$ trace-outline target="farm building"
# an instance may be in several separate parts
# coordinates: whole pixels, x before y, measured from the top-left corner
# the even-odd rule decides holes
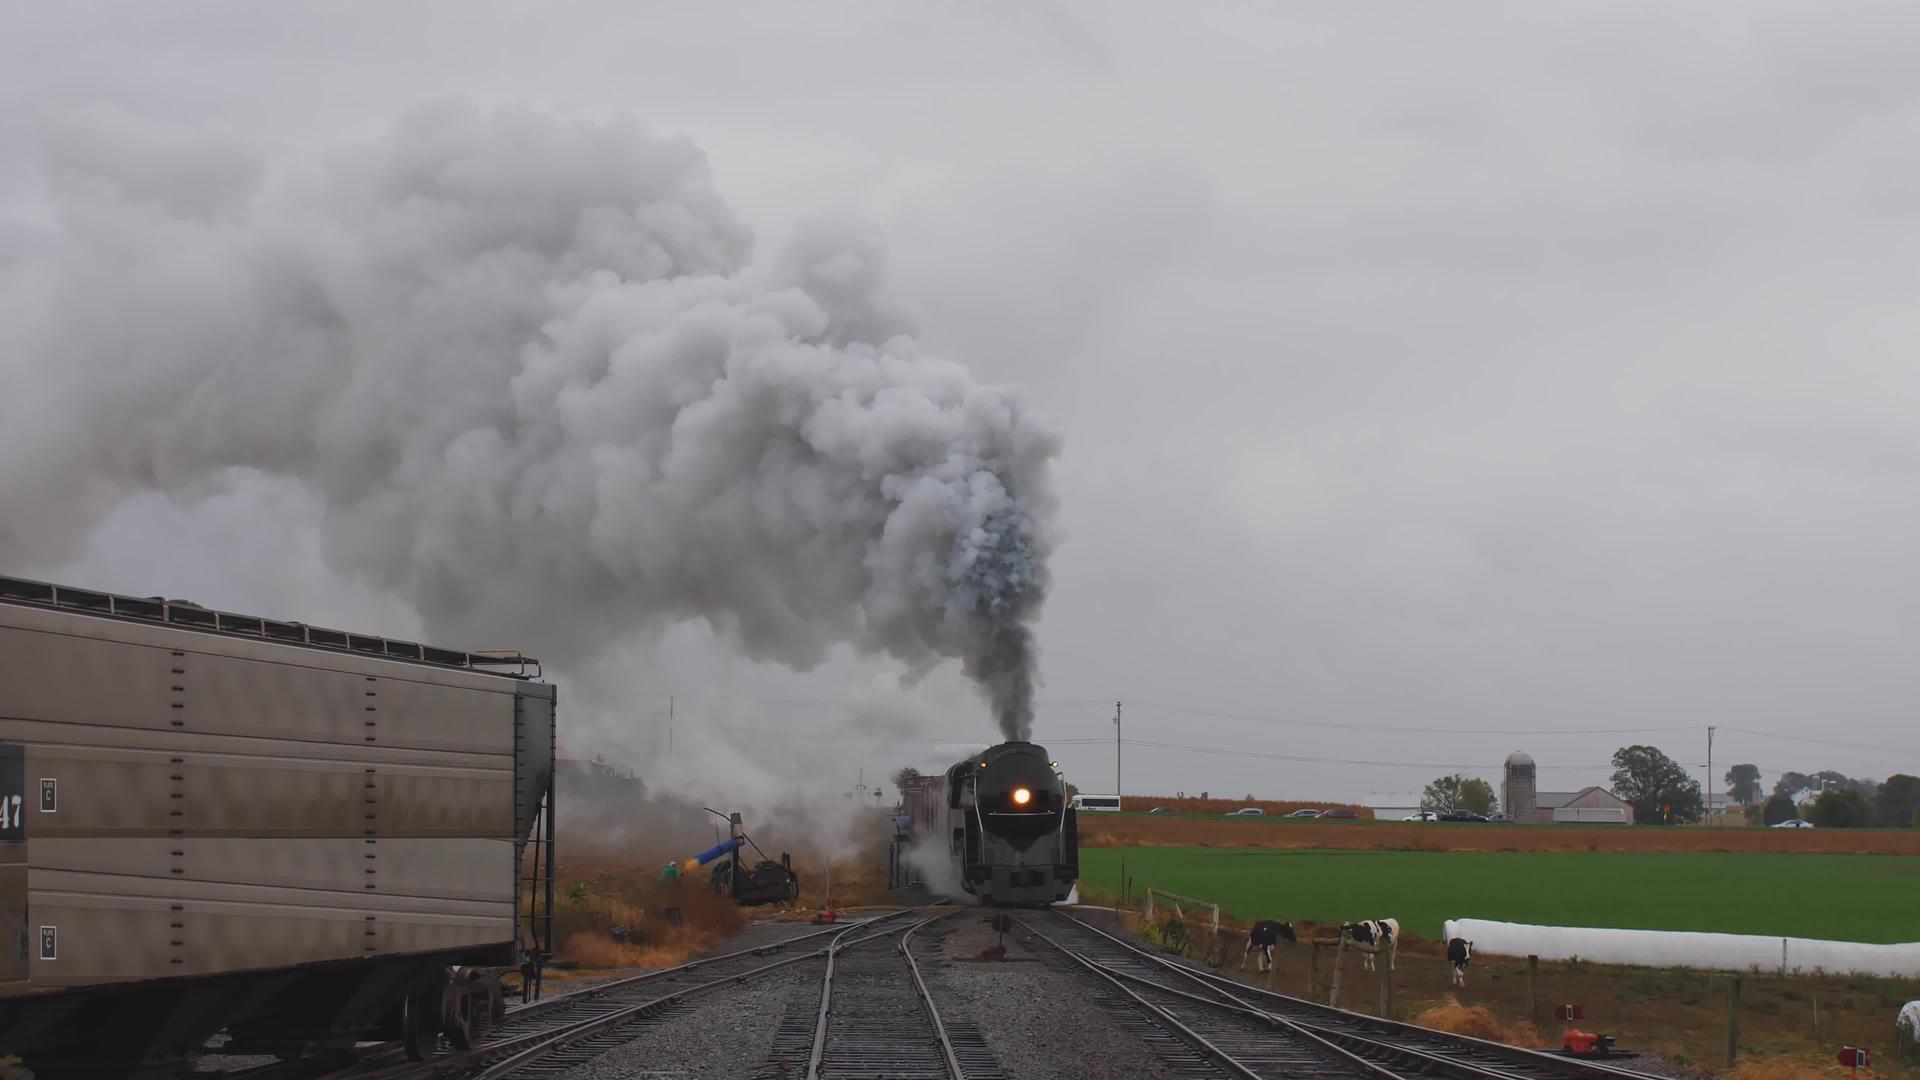
[[[1578,792],[1536,792],[1536,809],[1531,821],[1539,823],[1618,824],[1634,824],[1633,806],[1599,786],[1590,786]]]
[[[1515,822],[1527,823],[1537,820],[1536,767],[1534,760],[1524,752],[1516,751],[1507,757],[1504,764],[1500,804],[1507,816]]]
[[[1516,823],[1634,824],[1633,807],[1603,788],[1592,786],[1573,792],[1538,792],[1536,781],[1537,766],[1533,758],[1522,750],[1508,755],[1504,763],[1500,800],[1507,817]]]

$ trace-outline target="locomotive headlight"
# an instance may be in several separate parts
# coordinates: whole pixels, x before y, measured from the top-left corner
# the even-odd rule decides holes
[[[1025,787],[1015,788],[1012,794],[1012,798],[1017,805],[1025,806],[1031,801],[1031,792]]]

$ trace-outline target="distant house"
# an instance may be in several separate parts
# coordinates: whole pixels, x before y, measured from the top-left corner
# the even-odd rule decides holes
[[[1535,796],[1535,813],[1528,820],[1534,823],[1618,824],[1634,824],[1633,806],[1597,785],[1573,792],[1537,792]]]

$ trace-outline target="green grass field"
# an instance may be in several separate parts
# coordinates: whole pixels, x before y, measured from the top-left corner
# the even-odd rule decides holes
[[[1573,852],[1427,852],[1145,847],[1081,849],[1082,881],[1093,889],[1117,895],[1123,859],[1136,895],[1150,886],[1220,903],[1235,916],[1329,922],[1392,916],[1411,934],[1438,938],[1444,919],[1467,917],[1540,924],[1761,934],[1886,943],[1920,940],[1920,858],[1808,854]]]

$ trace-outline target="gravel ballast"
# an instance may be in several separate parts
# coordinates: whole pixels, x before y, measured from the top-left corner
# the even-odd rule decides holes
[[[943,944],[947,964],[924,972],[942,1012],[976,1024],[1009,1080],[1156,1080],[1178,1076],[1138,1037],[1121,1026],[1116,1011],[1094,1004],[1092,979],[1064,971],[1049,963],[1052,951],[1042,943],[1025,944],[1018,933],[1007,934],[1005,960],[980,960],[982,950],[998,944],[1001,937],[984,924],[984,915],[962,914]]]
[[[564,1074],[565,1080],[622,1080],[639,1077],[740,1078],[753,1076],[763,1066],[776,1028],[791,996],[811,994],[820,976],[820,965],[810,962],[739,985],[692,998],[658,1025],[639,1032],[631,1041]]]

